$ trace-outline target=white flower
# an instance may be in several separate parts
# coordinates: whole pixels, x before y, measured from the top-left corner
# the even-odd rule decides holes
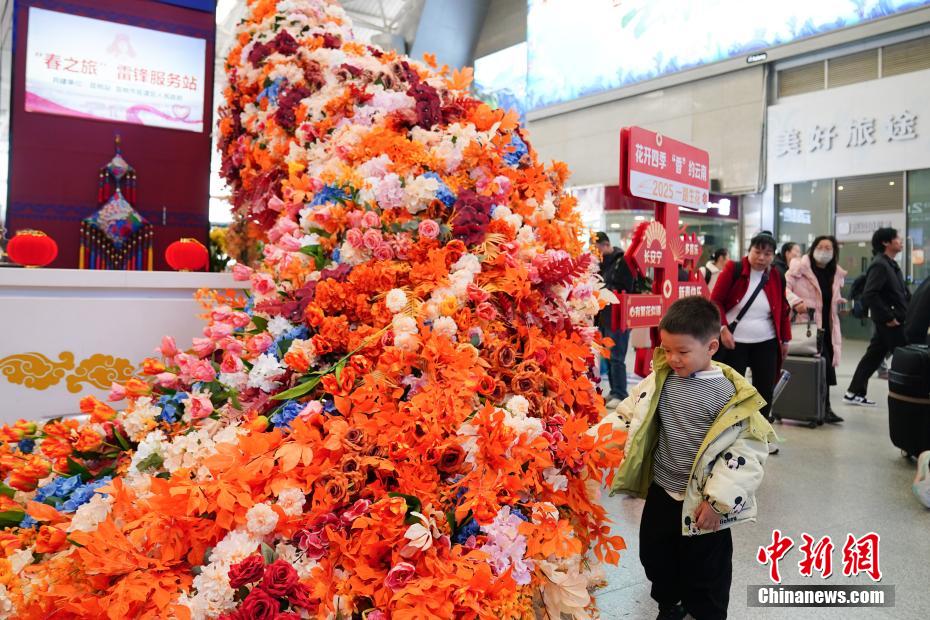
[[[427,208],[439,189],[439,182],[437,179],[420,175],[416,177],[412,180],[407,182],[404,191],[408,201],[406,207],[411,214],[415,214]]]
[[[277,503],[288,516],[297,516],[302,514],[306,498],[304,493],[300,488],[293,487],[282,490],[278,497]]]
[[[419,520],[418,522],[410,525],[406,531],[404,536],[409,542],[400,552],[401,556],[405,558],[410,558],[419,552],[428,550],[432,546],[434,538],[438,538],[441,533],[433,520],[418,512],[410,512],[411,516]]]
[[[543,471],[544,481],[551,487],[553,491],[562,491],[567,490],[568,482],[568,478],[560,473],[560,470],[556,468],[548,468]]]
[[[138,471],[139,465],[146,461],[151,462],[149,457],[156,454],[163,458],[163,455],[167,449],[168,443],[165,434],[160,430],[154,430],[147,434],[139,444],[132,458],[130,465],[130,471]]]
[[[525,417],[529,412],[530,403],[526,398],[520,395],[513,395],[508,401],[506,405],[507,410],[515,415]]]
[[[432,331],[437,335],[446,337],[450,339],[453,339],[458,329],[456,322],[450,317],[439,317],[433,322]]]
[[[477,274],[481,273],[481,268],[480,259],[473,254],[467,253],[461,256],[456,263],[452,265],[452,271],[465,270],[470,272],[473,274]]]
[[[18,574],[27,566],[32,564],[34,560],[34,556],[32,550],[32,546],[27,548],[18,550],[10,554],[8,558],[11,564],[11,570],[13,574]]]
[[[412,317],[403,315],[395,315],[392,321],[392,327],[395,333],[395,337],[400,334],[414,334],[418,333],[418,328],[416,320]]]
[[[255,361],[253,367],[249,372],[248,387],[258,388],[265,392],[272,392],[279,384],[275,379],[283,374],[285,369],[281,363],[273,355],[265,354],[261,354]]]
[[[247,528],[250,533],[257,536],[264,536],[274,531],[278,521],[278,515],[267,503],[259,503],[250,508],[246,514],[247,524]]]
[[[219,382],[224,385],[234,389],[240,392],[247,388],[248,380],[248,374],[244,371],[238,371],[240,372],[228,373],[219,373],[218,378]]]
[[[79,531],[90,532],[96,530],[99,523],[106,519],[109,514],[112,505],[115,501],[113,497],[106,495],[97,493],[92,496],[90,501],[84,504],[77,509],[67,530],[68,532]]]
[[[151,398],[146,396],[138,399],[132,404],[123,418],[123,425],[129,439],[134,442],[138,442],[142,440],[149,431],[156,426],[156,419],[161,413],[160,409],[152,404]]]
[[[0,618],[4,619],[14,617],[16,613],[16,608],[8,595],[7,590],[5,585],[0,585]]]
[[[393,313],[399,313],[406,307],[408,302],[407,297],[403,290],[394,288],[388,292],[385,298],[385,302],[388,309]]]
[[[404,351],[410,352],[414,352],[420,347],[420,338],[414,333],[401,332],[396,334],[394,338],[394,346]]]
[[[268,333],[275,339],[284,333],[294,328],[292,323],[280,315],[276,315],[268,321],[267,328]]]
[[[539,561],[537,565],[545,577],[543,584],[543,598],[549,617],[558,618],[566,616],[579,620],[587,620],[591,616],[584,610],[590,602],[591,597],[587,589],[588,579],[579,572],[577,558],[573,561],[564,561],[558,564],[543,560]]]

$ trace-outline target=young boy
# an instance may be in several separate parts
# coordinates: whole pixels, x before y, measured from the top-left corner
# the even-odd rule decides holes
[[[683,619],[687,613],[699,620],[726,618],[732,569],[732,539],[728,528],[735,523],[754,520],[757,509],[754,494],[763,477],[763,464],[768,455],[768,442],[776,439],[773,429],[759,412],[765,403],[749,382],[730,368],[711,360],[719,345],[720,316],[716,305],[701,297],[688,297],[673,303],[659,325],[661,345],[655,352],[653,370],[607,420],[615,425],[630,420],[624,460],[613,481],[612,492],[624,492],[646,499],[640,526],[640,558],[652,586],[651,595],[659,603],[659,619]]]

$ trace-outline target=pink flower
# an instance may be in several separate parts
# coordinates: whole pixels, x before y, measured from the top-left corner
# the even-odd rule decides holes
[[[466,290],[468,297],[472,302],[479,303],[488,301],[490,298],[490,294],[483,289],[472,283],[469,283]]]
[[[247,350],[254,355],[258,355],[266,351],[273,342],[273,340],[269,334],[265,333],[260,333],[251,338],[246,344]]]
[[[404,190],[401,184],[400,179],[396,173],[389,173],[383,177],[378,185],[376,193],[376,198],[379,205],[383,210],[398,208],[404,206]]]
[[[391,569],[385,579],[385,585],[393,591],[401,590],[415,575],[416,570],[413,565],[407,562],[400,562]]]
[[[369,228],[381,228],[381,223],[380,216],[376,212],[372,211],[366,211],[362,219],[362,225]]]
[[[328,550],[329,544],[328,538],[322,530],[317,531],[301,530],[293,537],[296,544],[305,554],[308,559],[314,560],[318,560],[324,556]]]
[[[210,354],[214,349],[213,341],[209,338],[192,338],[192,346],[195,353],[200,357],[204,357]]]
[[[272,197],[267,204],[267,208],[272,210],[278,212],[282,211],[286,204],[283,200],[276,196],[272,196]]]
[[[247,266],[240,263],[238,263],[233,266],[232,271],[233,278],[237,281],[245,281],[250,279],[253,270]]]
[[[370,250],[375,250],[378,246],[382,244],[382,235],[380,230],[368,229],[363,236],[363,241],[364,247]]]
[[[220,368],[221,372],[226,373],[233,373],[238,372],[243,369],[243,365],[241,359],[229,351],[226,351],[223,356]]]
[[[268,237],[273,243],[285,235],[299,230],[297,223],[293,220],[287,217],[280,217],[275,223],[273,227],[268,232]]]
[[[252,288],[258,293],[262,295],[266,295],[277,290],[274,281],[270,275],[265,273],[254,273],[252,276]]]
[[[319,414],[323,412],[323,407],[321,401],[315,400],[307,403],[303,410],[298,414],[298,417],[305,418],[314,415]]]
[[[210,398],[204,394],[199,394],[195,396],[193,395],[189,397],[186,409],[192,419],[201,419],[207,417],[213,412],[214,408]]]
[[[365,620],[388,620],[387,615],[383,611],[379,610],[373,610],[368,613]]]
[[[124,386],[114,382],[111,385],[108,397],[108,401],[113,402],[120,401],[126,398],[127,393]]]
[[[216,342],[233,333],[234,328],[231,324],[223,322],[224,323],[216,323],[204,329],[204,335],[212,341]]]
[[[170,336],[164,336],[161,342],[160,351],[163,356],[167,358],[171,358],[178,354],[178,350],[174,338]]]
[[[381,260],[388,260],[392,259],[394,255],[391,248],[388,244],[384,243],[374,248],[373,253],[374,258]]]
[[[425,219],[420,222],[418,226],[418,232],[421,237],[431,238],[435,238],[439,235],[440,229],[439,225],[433,219]]]
[[[199,360],[190,366],[190,376],[194,381],[211,382],[216,378],[216,373],[210,362],[206,360]]]
[[[498,194],[505,195],[510,192],[511,186],[511,182],[509,178],[505,176],[501,175],[494,178],[493,182],[497,184],[499,190]]]
[[[230,336],[226,336],[217,343],[217,348],[228,352],[240,357],[245,349],[242,342]]]
[[[494,319],[497,315],[496,309],[488,302],[482,302],[477,306],[476,311],[477,316],[482,319],[490,321]]]
[[[346,239],[349,244],[355,248],[359,248],[363,247],[363,241],[362,234],[357,228],[351,228],[346,233]]]
[[[342,514],[341,519],[344,524],[349,524],[356,519],[366,514],[369,510],[371,505],[371,501],[366,499],[359,499],[348,509]]]
[[[179,382],[179,378],[176,374],[168,372],[163,372],[156,375],[155,380],[156,384],[167,389],[177,389]]]

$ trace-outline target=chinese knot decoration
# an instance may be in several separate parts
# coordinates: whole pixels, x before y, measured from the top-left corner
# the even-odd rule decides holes
[[[121,155],[120,138],[117,134],[115,140],[116,152],[113,158],[99,170],[97,200],[99,210],[81,222],[79,269],[152,270],[153,266],[152,258],[153,228],[132,206],[136,199],[136,172]]]

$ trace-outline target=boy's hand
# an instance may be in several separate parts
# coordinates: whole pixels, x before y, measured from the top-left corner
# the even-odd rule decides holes
[[[720,516],[712,507],[706,499],[699,506],[694,516],[697,527],[702,530],[718,531],[720,524]]]

